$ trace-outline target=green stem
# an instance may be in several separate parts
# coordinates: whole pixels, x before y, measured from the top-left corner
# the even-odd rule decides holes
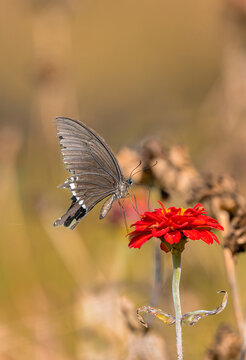
[[[173,266],[173,270],[172,289],[173,301],[175,310],[176,322],[176,338],[177,356],[177,360],[182,360],[183,358],[182,345],[182,331],[181,322],[182,314],[180,301],[179,288],[181,273],[181,252],[177,251],[176,252],[172,254]]]

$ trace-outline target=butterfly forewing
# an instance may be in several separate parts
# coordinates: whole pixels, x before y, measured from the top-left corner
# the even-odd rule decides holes
[[[114,195],[118,187],[124,180],[118,163],[113,153],[103,139],[92,130],[82,123],[76,120],[62,117],[56,118],[57,131],[60,142],[64,163],[72,176],[65,181],[60,187],[71,189],[73,195],[72,199],[72,204],[66,213],[53,224],[56,225],[62,225],[69,226],[73,229],[83,217],[99,202],[109,195]]]

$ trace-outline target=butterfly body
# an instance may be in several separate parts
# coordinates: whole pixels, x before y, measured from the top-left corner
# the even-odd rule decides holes
[[[59,187],[71,190],[72,194],[71,205],[65,214],[60,218],[55,221],[54,226],[63,225],[72,229],[76,226],[83,217],[98,203],[104,199],[107,198],[100,211],[100,219],[104,218],[110,210],[114,202],[127,196],[129,187],[132,183],[132,179],[126,180],[123,176],[117,160],[113,153],[103,139],[91,129],[81,122],[70,118],[56,117],[57,132],[60,142],[64,162],[67,168],[72,175]]]
[[[126,197],[126,194],[128,194],[128,189],[130,185],[129,180],[123,180],[118,186],[115,191],[115,193],[106,200],[102,207],[100,211],[100,217],[98,218],[102,219],[105,217],[111,208],[115,200],[119,200],[118,201],[122,198]]]

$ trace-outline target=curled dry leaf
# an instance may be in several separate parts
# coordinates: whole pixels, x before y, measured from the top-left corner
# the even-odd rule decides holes
[[[188,325],[193,325],[198,322],[201,318],[211,315],[215,315],[218,314],[224,310],[226,306],[228,298],[228,294],[226,291],[222,290],[217,293],[224,293],[224,296],[221,305],[215,309],[210,311],[208,310],[200,310],[192,312],[187,313],[183,315],[181,320],[183,324]]]
[[[148,325],[140,314],[142,312],[148,313],[155,316],[156,317],[162,321],[167,325],[171,325],[175,323],[175,317],[167,313],[165,313],[160,309],[155,308],[150,306],[144,306],[142,307],[137,309],[137,317],[140,323],[147,328],[148,326]]]
[[[193,325],[198,322],[201,318],[211,315],[215,315],[218,314],[224,310],[226,306],[228,298],[228,294],[226,291],[222,290],[217,293],[224,293],[224,296],[222,302],[219,307],[215,309],[210,311],[208,310],[200,310],[192,312],[187,313],[183,315],[181,320],[183,324],[188,325]],[[148,325],[140,314],[142,312],[148,313],[156,317],[162,321],[167,325],[173,325],[176,321],[175,317],[169,314],[164,312],[160,309],[155,308],[151,306],[144,306],[137,309],[137,317],[140,323],[147,328],[149,326]]]

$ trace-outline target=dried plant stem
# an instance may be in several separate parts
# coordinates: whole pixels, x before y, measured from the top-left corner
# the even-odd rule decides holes
[[[235,270],[235,263],[230,249],[224,247],[224,258],[227,275],[233,301],[235,316],[237,323],[238,329],[243,340],[244,337],[244,322],[242,309],[239,292],[237,282]],[[220,223],[224,228],[224,237],[228,234],[230,230],[230,224],[229,215],[226,211],[220,210],[218,205],[215,202],[217,209],[216,214],[217,212],[217,218]]]
[[[244,320],[243,336],[241,351],[240,360],[246,360],[246,317]]]
[[[241,351],[240,360],[245,360],[246,358],[246,330],[243,315],[241,303],[238,289],[236,276],[235,271],[235,263],[231,252],[230,249],[226,248],[224,250],[224,257],[228,280],[230,286],[234,309],[236,319],[239,332],[242,340]]]
[[[175,311],[176,321],[175,327],[176,325],[176,338],[177,356],[177,360],[182,360],[183,358],[182,343],[182,332],[181,321],[182,315],[180,299],[179,288],[181,273],[181,252],[176,252],[172,254],[173,266],[172,292]]]
[[[241,357],[240,360],[244,360],[246,351],[246,330],[244,322],[242,307],[238,288],[236,275],[235,270],[235,262],[232,254],[230,249],[224,247],[224,259],[227,275],[232,297],[235,316],[242,343]],[[216,210],[216,216],[218,220],[224,228],[224,237],[228,234],[230,230],[230,224],[229,215],[226,211],[220,210],[218,204],[214,203]]]
[[[240,298],[237,283],[235,271],[235,263],[232,256],[230,249],[226,248],[224,250],[224,257],[228,280],[230,286],[234,309],[236,319],[239,331],[242,337],[243,337],[243,333],[244,323],[242,310]]]

